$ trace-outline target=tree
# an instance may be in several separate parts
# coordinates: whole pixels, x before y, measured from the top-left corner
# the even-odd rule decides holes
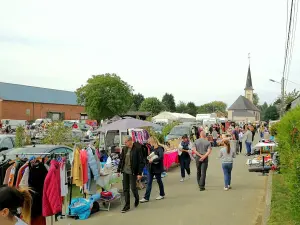
[[[42,139],[42,143],[44,144],[59,145],[66,144],[67,142],[72,143],[73,141],[72,132],[72,128],[66,126],[65,127],[63,122],[55,123],[54,122],[52,123],[47,125],[47,135]]]
[[[91,119],[95,119],[99,121],[102,119],[110,118],[116,115],[124,113],[128,111],[132,105],[132,87],[115,74],[106,73],[101,75],[94,75],[87,80],[87,84],[78,88],[76,92],[77,96],[77,100],[79,104],[83,104],[87,113]]]
[[[260,105],[259,104],[259,98],[257,93],[253,93],[253,104],[256,106]]]
[[[187,109],[187,107],[186,103],[185,103],[182,101],[180,101],[178,105],[176,107],[176,112],[179,113],[186,113]]]
[[[214,102],[207,103],[198,107],[198,113],[212,113],[217,111],[225,113],[226,112],[227,104],[221,101],[212,101]]]
[[[266,111],[268,108],[269,107],[267,103],[265,101],[264,104],[258,107],[261,111],[261,119],[262,121],[266,121],[265,116]]]
[[[141,104],[144,100],[145,99],[143,95],[140,93],[136,94],[134,94],[133,97],[133,105],[132,110],[138,110]]]
[[[172,94],[166,93],[165,94],[162,99],[162,103],[163,103],[167,111],[174,112],[176,111],[176,106],[175,102],[174,97]]]
[[[197,106],[192,102],[188,102],[186,106],[186,113],[190,114],[191,115],[196,116],[197,112]]]
[[[284,97],[284,101],[285,105],[286,105],[290,103],[300,95],[300,92],[295,89],[292,92],[286,93]],[[274,104],[276,105],[280,105],[281,103],[282,97],[280,96],[275,100]]]
[[[154,97],[148,97],[150,98],[146,98],[141,104],[139,109],[140,111],[151,112],[153,115],[156,114],[160,113],[164,108],[163,105],[158,98]]]
[[[266,121],[273,120],[277,120],[279,118],[279,114],[276,106],[275,105],[271,105],[266,109],[265,113],[264,118]]]

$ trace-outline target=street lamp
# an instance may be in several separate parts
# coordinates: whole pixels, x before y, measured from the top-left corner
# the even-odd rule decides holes
[[[280,113],[281,117],[283,116],[284,112],[284,87],[285,81],[288,82],[298,85],[300,85],[300,84],[294,82],[286,79],[283,78],[285,77],[282,77],[281,82],[275,81],[277,80],[270,79],[268,80],[272,82],[281,84],[281,106]]]

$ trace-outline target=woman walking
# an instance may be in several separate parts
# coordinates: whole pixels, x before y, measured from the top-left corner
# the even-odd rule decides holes
[[[222,163],[222,167],[224,175],[224,184],[225,182],[224,190],[226,191],[230,189],[231,189],[231,174],[233,166],[233,158],[237,157],[236,156],[235,148],[233,151],[230,147],[230,143],[229,140],[225,140],[224,143],[224,149],[223,147],[220,151],[220,156]]]
[[[239,147],[240,153],[240,155],[242,151],[243,141],[242,143],[243,139],[243,136],[244,134],[242,129],[240,129],[239,132],[239,143],[240,149]]]
[[[151,155],[151,157],[149,160],[148,178],[146,192],[144,198],[140,200],[141,204],[149,201],[152,188],[152,184],[154,175],[156,179],[159,187],[160,193],[160,194],[156,199],[156,200],[160,200],[164,199],[165,194],[164,190],[164,186],[162,180],[161,174],[162,174],[164,170],[163,163],[164,152],[164,148],[160,146],[157,139],[153,137],[148,138],[148,142],[151,146],[151,152],[149,156]]]

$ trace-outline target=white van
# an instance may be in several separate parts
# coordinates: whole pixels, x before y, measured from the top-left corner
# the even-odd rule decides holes
[[[25,120],[18,120],[6,119],[2,119],[1,121],[2,125],[2,128],[5,129],[8,127],[11,127],[9,128],[14,130],[19,126],[24,126],[25,128],[27,121]]]

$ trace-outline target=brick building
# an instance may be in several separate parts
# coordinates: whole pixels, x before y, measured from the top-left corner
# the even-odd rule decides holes
[[[58,90],[14,84],[0,82],[0,119],[16,119],[23,120],[32,121],[39,118],[50,118],[54,120],[61,120],[65,119],[70,120],[77,120],[87,115],[84,112],[84,107],[77,104],[77,98],[74,92]]]

